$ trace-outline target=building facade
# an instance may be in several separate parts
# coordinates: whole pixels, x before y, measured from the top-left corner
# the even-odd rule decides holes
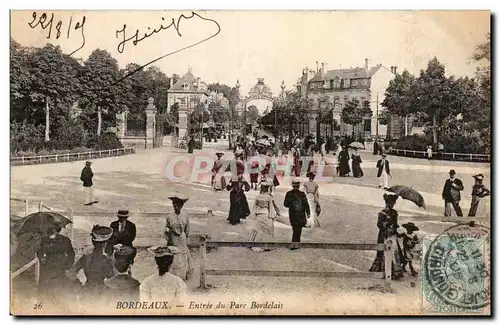
[[[304,69],[301,77],[298,81],[297,87],[308,115],[308,132],[314,134],[320,133],[322,137],[333,132],[334,136],[352,135],[354,126],[343,123],[341,115],[346,103],[353,99],[357,99],[361,106],[372,113],[364,116],[363,122],[354,129],[355,136],[363,139],[377,137],[378,116],[383,108],[380,104],[384,99],[385,90],[395,75],[395,67],[388,68],[380,64],[370,67],[368,65],[368,59],[365,59],[365,67],[360,67],[325,71],[324,64],[315,71]],[[317,131],[317,127],[324,118],[325,114],[332,114],[333,124],[333,130],[328,131],[328,128],[321,127]]]
[[[167,105],[169,112],[173,104],[178,103],[179,121],[177,126],[179,131],[178,136],[181,138],[185,137],[189,127],[188,122],[188,116],[198,107],[199,103],[205,103],[209,97],[208,86],[198,77],[194,76],[190,68],[187,73],[183,76],[174,84],[170,88],[167,92]]]

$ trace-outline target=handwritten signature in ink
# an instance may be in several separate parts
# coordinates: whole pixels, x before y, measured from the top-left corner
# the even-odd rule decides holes
[[[126,32],[127,28],[127,24],[124,24],[122,29],[116,31],[116,38],[122,37],[122,39],[118,45],[117,49],[119,53],[123,53],[126,44],[131,41],[134,46],[145,39],[150,37],[155,34],[157,34],[172,27],[176,30],[178,36],[182,37],[180,30],[180,22],[183,20],[188,20],[197,17],[205,21],[211,22],[216,25],[217,31],[212,35],[194,43],[161,56],[145,64],[130,72],[116,82],[119,82],[140,70],[166,57],[190,48],[196,46],[213,38],[219,34],[221,30],[219,23],[215,20],[203,17],[199,14],[193,11],[189,17],[183,14],[176,19],[172,18],[170,24],[165,27],[162,23],[159,27],[155,28],[151,31],[151,27],[148,27],[148,32],[143,34],[143,36],[139,36],[139,30],[137,29],[133,35],[127,38]],[[165,21],[164,16],[161,21]]]
[[[66,30],[66,38],[70,40],[71,32],[81,30],[82,43],[80,47],[69,54],[70,56],[78,51],[84,47],[85,43],[84,27],[86,20],[86,16],[83,16],[81,22],[77,22],[72,29],[73,20],[73,16],[70,17],[69,22],[67,28],[62,29],[64,24],[62,20],[58,20],[54,27],[54,13],[50,14],[50,20],[48,14],[44,12],[41,16],[37,17],[37,12],[33,12],[32,15],[33,20],[28,24],[32,29],[36,29],[39,25],[43,31],[48,29],[47,39],[50,39],[53,33],[56,33],[56,39],[60,39],[62,31]]]

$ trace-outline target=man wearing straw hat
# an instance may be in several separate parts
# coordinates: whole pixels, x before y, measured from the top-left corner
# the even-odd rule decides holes
[[[154,257],[158,270],[156,273],[149,276],[144,279],[140,286],[140,301],[163,301],[171,299],[175,299],[182,300],[187,294],[187,286],[181,278],[169,272],[171,266],[174,260],[174,256],[179,253],[178,247],[168,246],[159,247],[155,246],[148,249],[148,250]]]
[[[94,175],[91,166],[92,163],[90,161],[86,161],[85,167],[82,169],[81,174],[80,180],[83,182],[83,186],[86,191],[86,201],[84,205],[85,205],[89,206],[99,202],[95,200],[94,195],[93,182],[92,180]]]
[[[307,218],[309,218],[310,214],[310,208],[305,193],[299,190],[300,186],[300,182],[298,178],[294,178],[292,182],[292,190],[286,193],[284,204],[289,210],[289,219],[293,230],[292,239],[292,243],[289,250],[294,250],[299,248],[297,244],[299,243],[301,238],[302,228],[306,226],[307,222]]]
[[[136,225],[132,222],[128,220],[129,216],[129,210],[118,210],[117,214],[118,220],[111,222],[110,226],[113,230],[112,236],[107,243],[106,252],[110,257],[113,252],[113,247],[118,244],[134,248],[133,243],[136,237]]]

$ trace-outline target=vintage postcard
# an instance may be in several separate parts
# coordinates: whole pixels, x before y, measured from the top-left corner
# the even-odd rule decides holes
[[[491,295],[490,230],[491,146],[490,11],[77,11],[25,10],[10,12],[10,156],[11,174],[10,213],[10,308],[12,315],[205,315],[387,315],[490,316]]]

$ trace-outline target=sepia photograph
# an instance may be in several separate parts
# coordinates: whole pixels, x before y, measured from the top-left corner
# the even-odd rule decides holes
[[[16,316],[479,316],[491,317],[491,204],[492,172],[491,12],[487,10],[398,11],[354,10],[192,10],[10,10],[9,100],[10,104],[10,314]]]

